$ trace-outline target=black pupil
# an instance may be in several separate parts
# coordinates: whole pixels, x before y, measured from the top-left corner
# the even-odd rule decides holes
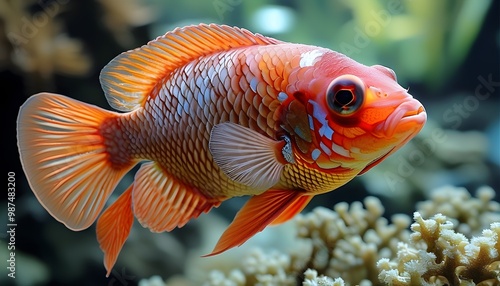
[[[353,103],[354,97],[354,96],[350,90],[340,90],[336,92],[335,97],[335,102],[342,107],[344,107],[348,105]]]
[[[364,83],[360,79],[355,76],[351,75],[343,75],[345,76],[340,76],[336,79],[332,81],[328,88],[327,93],[327,103],[332,111],[342,116],[346,116],[351,115],[357,111],[362,106],[364,97]]]

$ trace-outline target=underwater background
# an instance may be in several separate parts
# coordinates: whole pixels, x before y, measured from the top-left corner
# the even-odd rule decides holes
[[[316,207],[321,206],[341,215],[347,204],[368,220],[370,209],[378,217],[393,218],[395,213],[413,217],[417,202],[428,200],[434,203],[420,204],[418,210],[428,219],[438,212],[447,213],[445,205],[452,209],[465,205],[478,212],[464,210],[452,222],[465,224],[455,230],[473,236],[481,234],[481,226],[472,226],[476,218],[486,219],[486,228],[492,222],[499,222],[500,156],[500,1],[478,0],[439,1],[423,0],[354,1],[244,0],[170,1],[108,0],[77,1],[67,0],[0,0],[0,80],[3,96],[7,101],[2,113],[5,128],[2,162],[4,173],[15,172],[15,220],[17,224],[15,235],[16,279],[8,278],[9,240],[7,192],[0,196],[0,285],[203,285],[282,285],[271,278],[280,271],[267,267],[268,278],[250,278],[249,264],[238,266],[237,261],[255,246],[265,252],[254,257],[254,264],[259,259],[280,261],[282,256],[265,257],[275,249],[283,254],[298,246],[293,241],[298,235],[314,240],[301,226],[309,226],[320,220]],[[247,246],[220,255],[214,260],[198,257],[211,249],[224,229],[244,203],[246,198],[231,199],[209,213],[169,233],[153,234],[136,222],[110,277],[106,278],[102,260],[103,256],[95,237],[95,225],[81,232],[70,231],[46,212],[31,192],[20,166],[15,130],[17,113],[22,103],[31,95],[43,91],[58,93],[111,110],[97,80],[100,70],[119,53],[138,47],[174,28],[204,22],[236,26],[285,41],[321,46],[343,53],[366,65],[380,64],[392,68],[397,74],[398,82],[425,106],[429,119],[422,132],[406,146],[370,171],[333,192],[315,197],[298,219],[249,241]],[[351,283],[346,271],[328,270],[330,263],[319,274],[344,278],[347,284],[384,285],[377,275]],[[316,274],[304,271],[318,263],[305,265],[296,279],[285,285],[299,285]],[[133,179],[134,169],[122,182],[109,201],[114,200]],[[291,275],[281,264],[298,256],[286,253],[276,267]],[[408,231],[409,222],[398,222],[403,226],[398,234]],[[360,208],[358,201],[363,202],[368,213]],[[459,203],[451,202],[455,195]],[[147,280],[156,275],[162,278]]]

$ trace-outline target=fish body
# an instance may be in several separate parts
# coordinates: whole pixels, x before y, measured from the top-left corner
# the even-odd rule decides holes
[[[97,223],[97,237],[105,256],[105,265],[109,274],[128,235],[135,216],[143,226],[155,232],[171,231],[232,197],[246,195],[252,196],[224,233],[211,254],[217,254],[241,244],[268,225],[282,223],[301,211],[313,196],[333,190],[374,166],[401,147],[419,132],[427,118],[422,105],[397,83],[394,71],[381,66],[365,66],[337,52],[314,46],[286,43],[234,27],[201,24],[174,30],[140,48],[123,53],[111,61],[101,72],[101,84],[110,105],[123,113],[108,111],[56,94],[43,93],[32,96],[21,108],[18,118],[18,143],[22,164],[33,192],[44,207],[57,219],[73,230],[86,229],[97,219],[110,195],[120,180],[133,166],[144,160],[132,185],[110,206],[101,214]]]

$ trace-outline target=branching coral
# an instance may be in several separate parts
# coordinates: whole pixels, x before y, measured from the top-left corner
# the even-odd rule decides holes
[[[382,216],[384,209],[379,200],[374,197],[368,197],[364,200],[365,208],[357,201],[350,206],[346,203],[335,204],[334,211],[319,207],[308,214],[298,217],[296,221],[298,226],[298,236],[305,239],[310,239],[314,249],[305,267],[316,269],[320,273],[332,277],[340,277],[353,284],[359,284],[365,280],[376,281],[378,274],[376,263],[380,258],[393,256],[397,250],[397,242],[408,239],[409,233],[407,229],[411,221],[404,215],[397,215],[392,218],[392,225]]]
[[[304,272],[304,279],[303,286],[344,286],[345,284],[343,279],[339,278],[337,278],[334,280],[329,277],[320,275],[319,277],[318,274],[316,270],[309,269]]]
[[[227,277],[223,272],[216,271],[212,271],[206,284],[204,285],[211,286],[221,285],[221,281],[232,281],[231,285],[243,286],[246,285],[295,285],[295,277],[289,274],[294,272],[292,268],[291,257],[277,251],[273,251],[266,253],[260,249],[257,248],[250,252],[242,261],[242,270],[232,270]]]
[[[408,230],[411,220],[406,214],[394,215],[390,222],[382,216],[384,209],[379,200],[373,197],[367,197],[363,204],[355,201],[350,206],[346,203],[338,203],[332,210],[317,206],[312,212],[297,217],[294,222],[301,243],[295,251],[287,254],[276,250],[266,252],[258,248],[248,252],[230,271],[212,270],[205,277],[204,281],[170,280],[165,285],[174,286],[181,285],[232,286],[267,285],[336,285],[500,285],[500,236],[499,203],[492,201],[495,192],[486,186],[477,190],[477,196],[473,197],[463,188],[447,187],[435,190],[429,201],[419,203],[417,211],[414,215],[414,222]],[[485,223],[489,224],[480,236],[472,237]],[[450,220],[445,214],[458,216]],[[466,234],[460,233],[457,229],[465,230]]]
[[[166,285],[160,276],[152,276],[152,277],[148,279],[144,279],[139,282],[139,286],[164,286]]]
[[[377,265],[380,271],[379,279],[389,285],[423,285],[433,283],[440,285],[498,285],[500,281],[500,242],[499,238],[500,232],[500,223],[493,223],[489,229],[483,230],[482,236],[467,239],[464,235],[453,230],[454,225],[443,214],[437,214],[427,220],[422,217],[420,213],[415,212],[414,217],[415,222],[411,227],[413,232],[410,237],[409,244],[400,243],[397,258],[392,261],[388,259],[381,259]]]
[[[489,227],[491,223],[500,222],[500,204],[492,200],[495,196],[495,192],[492,188],[485,186],[478,189],[474,198],[465,188],[458,188],[450,186],[444,186],[433,191],[430,195],[430,200],[417,203],[417,209],[423,217],[430,217],[436,213],[440,213],[448,217],[453,224],[456,231],[463,234],[468,237],[480,234],[482,230]]]

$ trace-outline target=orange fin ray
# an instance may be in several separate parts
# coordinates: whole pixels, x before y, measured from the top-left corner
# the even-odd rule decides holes
[[[194,26],[189,26],[175,29],[139,48],[120,54],[104,67],[100,75],[100,82],[110,105],[114,108],[121,111],[130,111],[142,106],[154,87],[176,69],[199,57],[213,53],[227,50],[231,48],[255,45],[266,45],[282,43],[280,41],[257,34],[253,34],[247,30],[223,25],[209,24],[211,25],[202,24]]]
[[[102,213],[97,222],[96,232],[99,244],[104,253],[104,264],[107,271],[106,277],[109,277],[112,269],[125,242],[129,235],[133,224],[132,201],[132,193],[133,183],[117,200]]]
[[[46,93],[40,93],[29,98],[20,110],[17,122],[17,136],[21,162],[30,186],[38,200],[52,216],[72,230],[82,230],[88,227],[93,223],[104,206],[107,199],[122,177],[133,167],[135,161],[120,169],[112,166],[108,159],[104,139],[98,131],[103,120],[120,115],[61,95]]]
[[[271,139],[249,128],[229,122],[214,125],[211,132],[209,144],[209,148],[214,160],[221,170],[231,179],[237,182],[255,189],[264,191],[272,187],[279,182],[282,173],[286,162],[282,153],[284,142]]]
[[[133,211],[140,224],[154,232],[170,231],[177,227],[183,227],[190,219],[198,217],[202,212],[208,212],[211,208],[220,205],[221,201],[216,199],[210,199],[166,174],[155,162],[144,163],[136,174],[132,198],[133,198]]]
[[[219,254],[231,248],[241,245],[253,236],[262,230],[282,215],[286,211],[290,209],[290,206],[303,204],[308,199],[303,199],[304,194],[300,192],[287,190],[269,190],[262,194],[251,197],[241,210],[238,212],[233,221],[222,235],[211,253],[204,256],[211,256]],[[288,214],[283,216],[288,218]]]
[[[295,200],[274,220],[269,224],[272,225],[277,225],[285,222],[291,219],[296,215],[300,213],[307,205],[313,197],[314,196],[305,196],[305,195],[299,197]]]

